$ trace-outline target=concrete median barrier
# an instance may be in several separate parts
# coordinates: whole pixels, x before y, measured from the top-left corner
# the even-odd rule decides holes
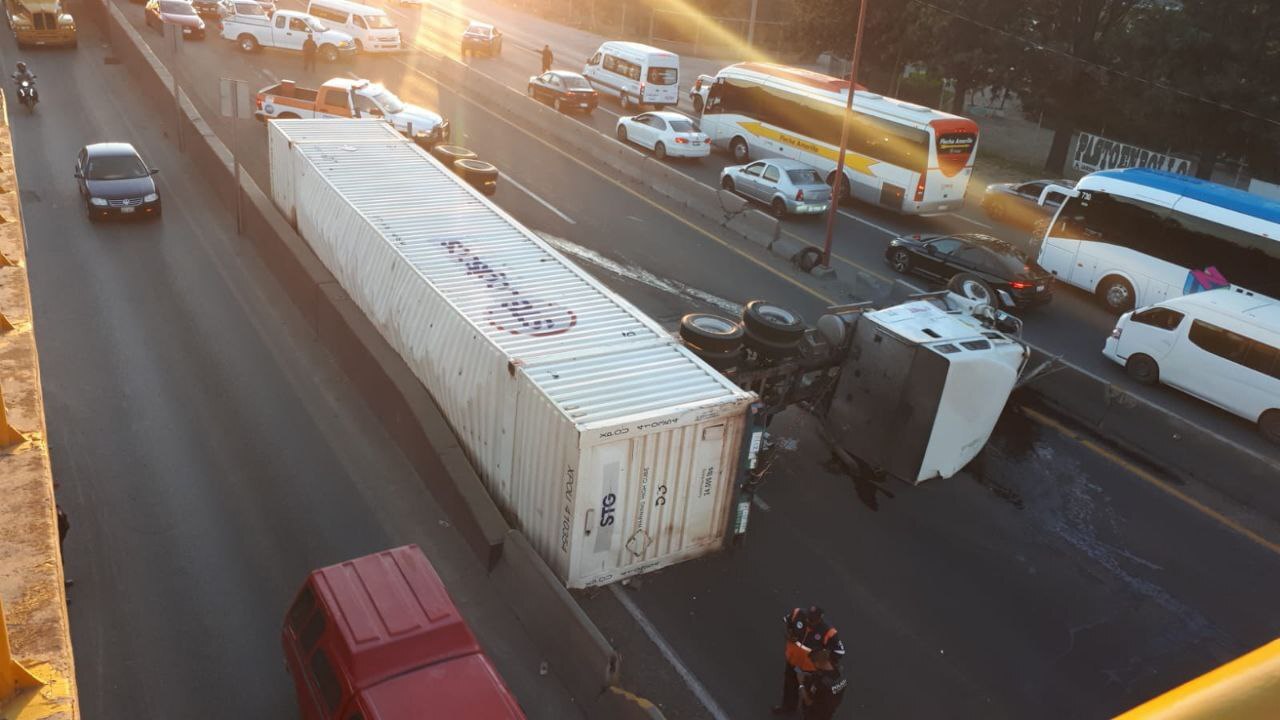
[[[513,530],[508,534],[503,555],[492,575],[507,594],[520,600],[512,605],[517,614],[535,640],[548,654],[547,660],[569,684],[569,688],[584,708],[592,708],[606,689],[617,682],[620,660],[616,652],[538,555],[523,535]]]

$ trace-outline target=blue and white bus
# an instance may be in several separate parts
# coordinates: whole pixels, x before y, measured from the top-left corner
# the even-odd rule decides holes
[[[1063,282],[1095,294],[1104,306],[1117,313],[1182,295],[1231,285],[1272,297],[1280,297],[1280,202],[1203,180],[1142,168],[1100,171],[1084,177],[1074,189],[1050,187],[1069,196],[1046,229],[1037,262]]]

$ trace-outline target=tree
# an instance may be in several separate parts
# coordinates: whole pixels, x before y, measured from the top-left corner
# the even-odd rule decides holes
[[[1099,101],[1104,95],[1105,73],[1090,67],[1090,63],[1104,65],[1114,59],[1114,49],[1128,28],[1127,22],[1139,0],[1032,0],[1028,5],[1027,39],[1019,66],[1020,80],[1019,95],[1028,113],[1042,113],[1049,121],[1054,133],[1044,168],[1056,175],[1063,171],[1071,139],[1077,127],[1106,113]]]

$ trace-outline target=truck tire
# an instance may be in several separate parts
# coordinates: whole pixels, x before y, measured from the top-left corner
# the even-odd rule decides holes
[[[679,337],[686,343],[711,353],[740,352],[745,332],[740,323],[714,314],[702,313],[690,313],[680,319]]]
[[[250,53],[256,52],[259,48],[259,44],[255,37],[249,34],[242,34],[237,39],[238,45],[243,52]]]
[[[339,53],[336,47],[330,44],[325,44],[320,47],[318,51],[319,57],[327,63],[333,63],[337,61],[339,57]]]
[[[761,337],[754,333],[750,328],[745,331],[745,346],[756,353],[762,359],[774,361],[782,361],[797,355],[798,339],[787,342],[778,342]]]
[[[741,349],[716,352],[700,348],[695,345],[687,345],[690,351],[713,368],[722,371],[732,369],[738,365],[742,356]]]
[[[995,309],[999,309],[1000,301],[992,287],[978,276],[971,273],[958,273],[949,280],[947,287],[950,291],[967,298],[985,303]]]
[[[458,171],[454,164],[459,160],[466,159],[470,159],[474,160],[478,159],[477,154],[467,148],[457,145],[446,145],[437,145],[431,149],[431,154],[438,160],[451,170]]]
[[[780,306],[761,300],[752,300],[743,307],[742,320],[747,334],[769,343],[781,346],[792,346],[799,342],[806,329],[805,325],[796,314]]]
[[[301,119],[296,113],[288,112],[284,112],[277,115],[275,119]]]
[[[454,161],[454,169],[462,178],[485,194],[490,196],[496,192],[496,183],[500,172],[493,164],[473,158],[461,158]]]

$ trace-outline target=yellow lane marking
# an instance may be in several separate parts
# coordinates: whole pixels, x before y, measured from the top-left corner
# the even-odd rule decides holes
[[[393,58],[399,63],[413,72],[451,89],[458,98],[469,103],[558,154],[675,220],[701,235],[829,305],[839,304],[836,300],[807,286],[798,280],[780,271],[769,264],[754,257],[693,223],[671,210],[630,188],[543,139],[529,132],[460,92],[455,88],[432,77],[423,71],[398,58]]]
[[[1200,502],[1165,482],[1158,477],[1099,443],[1078,433],[1059,422],[1033,409],[1024,407],[1021,411],[1034,421],[1051,428],[1068,438],[1074,440],[1095,453],[1133,474],[1153,487],[1178,500],[1274,554],[1280,555],[1280,545],[1272,542],[1234,520]]]

